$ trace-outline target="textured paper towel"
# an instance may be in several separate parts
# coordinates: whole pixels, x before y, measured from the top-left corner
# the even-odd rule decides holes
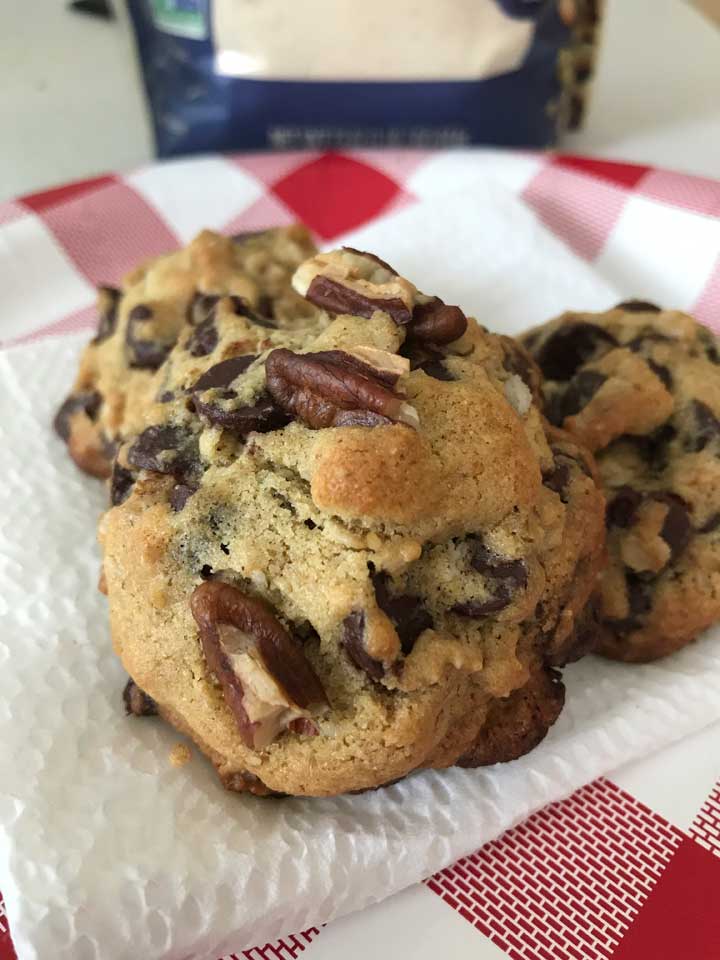
[[[712,635],[670,659],[650,666],[625,666],[589,658],[567,671],[568,704],[559,722],[538,750],[514,764],[478,771],[427,772],[373,793],[335,799],[266,801],[225,793],[201,757],[179,770],[170,766],[167,753],[180,738],[158,721],[126,720],[120,698],[124,677],[110,650],[104,598],[95,590],[98,564],[93,519],[105,500],[100,486],[76,472],[47,425],[70,380],[81,340],[70,338],[11,351],[0,357],[3,392],[0,422],[4,508],[0,520],[4,627],[0,641],[0,880],[20,960],[216,959],[219,955],[358,909],[428,875],[485,842],[542,805],[619,765],[720,718],[720,641]],[[428,290],[464,305],[492,328],[513,331],[570,305],[602,308],[613,301],[614,293],[543,230],[517,201],[482,183],[462,196],[417,206],[352,235],[353,245],[374,248]]]

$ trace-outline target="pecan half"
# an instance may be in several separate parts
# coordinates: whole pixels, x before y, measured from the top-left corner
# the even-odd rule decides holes
[[[396,422],[402,422],[417,428],[420,424],[416,412],[393,388],[402,372],[407,370],[407,362],[400,357],[369,349],[361,355],[335,350],[299,355],[287,349],[276,349],[269,354],[266,363],[267,388],[278,405],[313,428],[359,425],[372,426]],[[383,362],[377,356],[382,353],[387,359],[384,368],[370,364],[359,357],[373,358],[375,363]]]
[[[377,311],[384,311],[399,325],[407,325],[411,321],[414,302],[414,289],[409,282],[401,278],[383,261],[373,255],[347,248],[324,254],[320,254],[304,262],[294,274],[292,283],[295,290],[313,304],[332,313],[345,314],[369,318]]]
[[[327,698],[322,685],[303,652],[300,642],[286,630],[263,601],[246,595],[232,585],[216,580],[204,582],[195,589],[190,600],[191,611],[199,628],[201,642],[208,667],[220,683],[226,703],[232,712],[244,742],[253,749],[262,750],[297,719],[310,719],[311,712],[327,705]],[[307,734],[309,726],[301,725],[302,732]]]

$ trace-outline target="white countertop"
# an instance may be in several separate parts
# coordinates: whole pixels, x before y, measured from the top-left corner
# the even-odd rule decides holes
[[[152,158],[153,146],[131,33],[121,0],[113,0],[121,17],[112,23],[67,11],[65,0],[36,0],[31,4],[17,2],[5,4],[0,42],[0,62],[3,66],[0,88],[0,127],[5,131],[0,157],[0,199],[98,173],[132,167]],[[720,178],[720,31],[682,0],[609,0],[596,86],[584,132],[566,137],[563,149],[654,164]]]

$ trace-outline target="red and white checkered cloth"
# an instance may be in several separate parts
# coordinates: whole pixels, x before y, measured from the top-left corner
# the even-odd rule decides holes
[[[486,170],[528,203],[545,225],[625,296],[638,294],[686,310],[720,332],[720,182],[640,166],[575,157],[491,151],[365,151],[346,154],[292,154],[215,156],[146,167],[126,175],[103,176],[0,204],[0,288],[5,309],[0,317],[1,342],[8,345],[94,327],[94,286],[117,281],[137,261],[176,247],[204,227],[233,232],[304,220],[324,244],[388,211],[433,196],[447,184],[462,190]],[[497,840],[417,886],[363,913],[242,953],[249,960],[287,960],[303,953],[316,960],[365,958],[372,949],[380,956],[511,958],[515,960],[682,960],[720,960],[720,723],[646,761],[582,788],[567,800],[544,809]],[[0,896],[0,960],[15,956]]]

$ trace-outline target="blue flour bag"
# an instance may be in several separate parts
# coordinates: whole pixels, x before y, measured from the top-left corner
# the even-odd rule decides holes
[[[453,146],[479,143],[539,147],[554,144],[560,131],[579,122],[590,76],[598,19],[595,0],[295,0],[129,0],[160,156],[206,151],[264,148],[288,149],[375,146]]]

